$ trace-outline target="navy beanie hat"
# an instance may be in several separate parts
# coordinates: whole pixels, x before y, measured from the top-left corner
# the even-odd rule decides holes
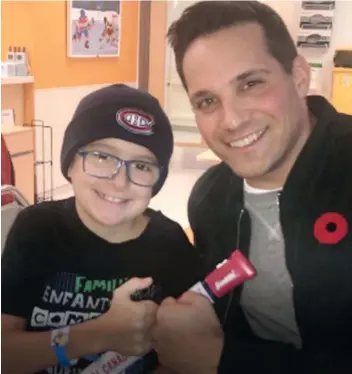
[[[90,93],[80,101],[65,132],[61,152],[61,170],[66,179],[69,180],[68,171],[77,151],[82,147],[97,140],[107,138],[117,138],[143,146],[150,150],[156,157],[161,167],[161,175],[157,184],[153,189],[153,196],[157,194],[163,185],[167,177],[169,164],[173,149],[173,135],[170,122],[160,105],[157,99],[148,93],[122,84],[115,84]]]

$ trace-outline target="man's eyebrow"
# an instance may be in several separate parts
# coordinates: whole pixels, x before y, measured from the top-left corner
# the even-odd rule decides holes
[[[264,68],[260,68],[258,69],[251,69],[242,73],[241,73],[230,79],[229,83],[232,84],[236,82],[240,82],[247,79],[251,76],[259,73],[270,74],[269,70]],[[191,102],[208,95],[210,94],[210,91],[206,90],[199,90],[192,94],[191,93],[190,100]]]
[[[201,90],[197,91],[193,94],[191,95],[190,100],[192,104],[195,100],[196,100],[206,96],[209,95],[210,91],[206,90]]]
[[[270,72],[268,69],[262,68],[258,68],[260,69],[251,69],[240,74],[232,78],[229,82],[231,84],[242,81],[247,79],[251,76],[259,73],[270,74]]]

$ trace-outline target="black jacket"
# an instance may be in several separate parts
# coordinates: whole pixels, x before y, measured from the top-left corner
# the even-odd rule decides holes
[[[293,282],[293,294],[296,317],[303,344],[302,350],[298,351],[291,346],[276,342],[265,341],[253,335],[239,304],[241,287],[236,288],[233,293],[217,302],[215,307],[225,333],[225,344],[218,373],[233,374],[245,369],[247,373],[287,374],[292,373],[329,373],[352,372],[352,117],[339,113],[322,97],[314,96],[307,99],[310,111],[316,116],[317,122],[311,135],[292,169],[279,198],[281,224],[285,242],[286,263]],[[208,271],[225,258],[237,247],[248,257],[251,225],[249,215],[243,207],[243,180],[234,174],[227,165],[221,163],[206,171],[193,188],[189,202],[189,220],[194,233],[195,244],[201,252]],[[333,224],[326,226],[325,217],[333,219],[338,218],[334,237],[336,244],[325,243],[326,239],[334,228]],[[325,216],[329,212],[335,214]]]

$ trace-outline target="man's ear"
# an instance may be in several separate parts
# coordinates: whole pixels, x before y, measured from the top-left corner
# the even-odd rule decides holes
[[[292,71],[292,75],[297,92],[300,98],[305,98],[309,91],[311,75],[310,77],[310,67],[306,59],[302,55],[297,55],[293,62]]]

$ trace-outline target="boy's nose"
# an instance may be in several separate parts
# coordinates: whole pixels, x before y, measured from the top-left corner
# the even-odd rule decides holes
[[[112,180],[112,182],[116,187],[123,188],[127,186],[128,182],[126,166],[121,166],[117,171],[117,172]]]

